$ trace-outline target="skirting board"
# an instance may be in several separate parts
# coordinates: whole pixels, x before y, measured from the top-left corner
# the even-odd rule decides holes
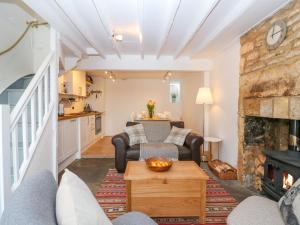
[[[72,155],[58,165],[58,172],[60,173],[62,171],[69,165],[74,161],[77,159],[76,154],[76,153]]]

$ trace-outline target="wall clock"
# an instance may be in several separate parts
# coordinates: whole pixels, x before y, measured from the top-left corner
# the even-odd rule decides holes
[[[276,48],[282,43],[286,36],[287,30],[287,26],[285,22],[281,20],[274,22],[270,28],[269,29],[266,35],[266,42],[268,49],[270,49],[271,50]]]

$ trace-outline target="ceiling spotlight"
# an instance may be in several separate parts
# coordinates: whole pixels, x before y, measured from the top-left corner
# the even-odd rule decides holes
[[[119,34],[112,34],[112,38],[116,41],[121,42],[123,39],[123,35]]]
[[[105,71],[105,74],[108,74],[108,71]]]
[[[173,75],[172,74],[171,72],[167,72],[167,74],[169,77]]]

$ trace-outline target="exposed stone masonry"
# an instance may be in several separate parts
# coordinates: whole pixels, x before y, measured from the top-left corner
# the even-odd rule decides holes
[[[247,128],[245,131],[245,117],[250,116],[271,118],[294,119],[300,119],[300,0],[295,0],[259,24],[240,38],[241,45],[239,102],[239,117],[238,121],[239,135],[238,176],[241,181],[260,189],[261,179],[263,172],[261,166],[264,160],[262,149],[266,147],[266,135],[262,143],[250,144],[245,144],[245,134],[247,134]],[[287,34],[286,38],[280,46],[272,51],[268,49],[265,42],[265,36],[270,26],[279,19],[284,20],[287,24]],[[284,140],[272,144],[279,146],[282,150],[286,144]],[[288,129],[283,126],[280,131],[285,133]]]

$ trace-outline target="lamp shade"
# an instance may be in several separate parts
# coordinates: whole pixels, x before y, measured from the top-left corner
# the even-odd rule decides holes
[[[199,88],[196,100],[196,104],[213,104],[213,101],[211,92],[209,87],[203,87]]]

